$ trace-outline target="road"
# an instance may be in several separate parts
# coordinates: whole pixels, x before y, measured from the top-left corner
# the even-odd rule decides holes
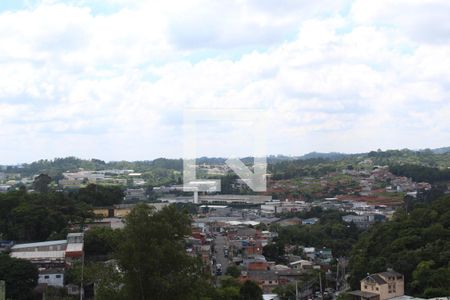
[[[215,249],[216,253],[214,254],[216,258],[216,264],[221,264],[222,268],[223,274],[225,273],[229,264],[229,260],[224,255],[224,246],[229,247],[226,237],[225,237],[221,235],[217,235],[215,241]]]

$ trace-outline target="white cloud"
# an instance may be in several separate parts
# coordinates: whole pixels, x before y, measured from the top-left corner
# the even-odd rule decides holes
[[[364,151],[380,148],[426,147],[445,146],[450,137],[448,128],[450,67],[450,43],[440,31],[431,31],[433,37],[423,38],[416,24],[426,24],[431,29],[446,7],[444,2],[434,1],[429,9],[418,1],[396,4],[389,1],[369,2],[354,1],[347,15],[348,1],[330,1],[329,6],[293,1],[282,1],[276,6],[270,1],[250,1],[214,2],[198,0],[184,2],[175,7],[173,2],[117,1],[120,8],[111,13],[99,14],[89,4],[52,2],[44,3],[33,8],[0,13],[0,70],[0,122],[4,147],[0,151],[0,162],[28,161],[44,157],[71,155],[109,159],[147,159],[159,156],[181,156],[182,112],[183,108],[264,108],[269,114],[269,153],[297,154],[309,151]],[[199,150],[200,155],[222,155],[240,150],[242,155],[249,155],[249,145],[224,140],[228,133],[221,125],[208,124],[208,132],[217,130],[216,136],[205,142],[211,146]]]

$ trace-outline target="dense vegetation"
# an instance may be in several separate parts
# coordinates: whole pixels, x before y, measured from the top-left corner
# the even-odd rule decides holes
[[[324,211],[320,208],[315,208],[309,212],[296,213],[300,218],[320,217],[320,222],[313,225],[295,225],[283,227],[273,228],[277,231],[279,235],[274,245],[266,246],[265,251],[269,258],[280,259],[273,256],[280,255],[285,245],[295,245],[300,246],[321,248],[325,247],[331,249],[335,257],[345,256],[348,257],[352,248],[353,244],[357,241],[360,231],[352,222],[350,225],[342,221],[342,217],[344,213],[333,210],[328,210]]]
[[[390,171],[394,174],[398,176],[404,176],[410,178],[414,181],[419,182],[427,182],[431,183],[443,181],[450,181],[450,169],[441,169],[433,167],[422,166],[418,165],[407,164],[405,165],[396,165],[390,166]]]
[[[7,193],[0,194],[0,238],[27,242],[51,239],[65,238],[70,224],[81,223],[86,219],[93,216],[90,206],[83,202],[78,201],[74,198],[62,193],[52,192],[43,194],[39,193],[28,193],[25,191],[16,191]]]
[[[339,172],[344,169],[362,169],[371,170],[374,165],[387,165],[393,168],[398,175],[402,175],[422,181],[432,182],[449,179],[450,153],[449,147],[440,149],[415,151],[406,149],[401,150],[373,151],[368,153],[352,154],[330,153],[311,153],[298,157],[289,157],[280,155],[267,157],[268,167],[268,172],[272,174],[272,180],[287,180],[308,177],[320,177],[333,172]],[[181,184],[183,163],[182,159],[169,159],[161,158],[145,161],[119,161],[107,162],[97,159],[85,160],[73,157],[66,158],[57,158],[53,160],[41,160],[32,163],[15,166],[1,167],[8,173],[30,176],[43,173],[48,175],[56,182],[63,178],[62,172],[85,170],[97,170],[120,169],[133,170],[142,174],[142,178],[146,181],[146,187],[150,190],[155,186],[174,184]],[[197,164],[216,164],[221,165],[225,163],[226,158],[214,158],[202,157],[197,159]],[[253,165],[253,157],[245,157],[241,160],[247,165]],[[223,190],[228,192],[247,193],[249,191],[235,191],[226,184]],[[201,172],[197,172],[200,179],[207,176]],[[225,176],[223,180],[231,179],[234,175],[229,177]],[[414,169],[414,166],[423,167]],[[126,177],[119,175],[122,179]],[[305,198],[310,194],[306,193]]]
[[[183,164],[181,159],[171,159],[159,158],[154,160],[127,162],[129,161],[107,162],[97,159],[86,160],[73,157],[57,158],[53,160],[41,160],[27,164],[23,164],[19,166],[8,166],[3,168],[7,173],[20,174],[23,176],[32,176],[38,174],[46,174],[56,181],[63,178],[63,172],[75,172],[81,170],[89,170],[93,171],[100,170],[112,170],[116,169],[125,170],[131,170],[142,173],[142,176],[150,186],[154,186],[178,182]]]
[[[78,191],[72,194],[76,199],[80,201],[91,205],[95,207],[102,206],[110,206],[114,204],[122,203],[124,195],[123,191],[120,187],[116,186],[106,186],[100,185],[90,184],[84,188],[79,189]]]
[[[313,158],[311,159],[303,160],[283,161],[273,165],[269,165],[269,172],[272,173],[273,180],[288,179],[309,176],[318,177],[322,176],[330,172],[336,171],[336,164],[332,161],[327,159],[321,158]]]
[[[24,260],[13,258],[6,254],[0,253],[0,279],[5,281],[6,289],[6,299],[15,299],[19,300],[26,299],[30,299],[32,295],[32,291],[37,284],[38,274],[37,268],[31,263]]]
[[[378,224],[362,235],[352,252],[350,264],[351,270],[351,284],[353,288],[358,288],[359,280],[369,273],[382,271],[389,267],[405,275],[406,291],[409,294],[426,297],[446,296],[450,295],[450,196],[445,196],[429,204],[416,203],[410,213],[402,212],[396,213],[394,220],[382,224]]]

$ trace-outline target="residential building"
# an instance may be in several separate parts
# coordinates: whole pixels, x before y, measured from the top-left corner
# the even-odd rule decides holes
[[[199,203],[211,203],[224,204],[228,203],[245,204],[262,204],[272,200],[272,196],[258,195],[235,195],[220,194],[216,195],[203,195],[199,196]]]
[[[127,202],[137,202],[144,201],[148,198],[147,197],[143,188],[139,188],[137,189],[129,189],[125,190],[125,194],[124,201]]]
[[[302,222],[302,224],[307,225],[312,225],[316,224],[319,220],[319,218],[310,218],[308,219],[304,219]]]
[[[59,268],[64,267],[67,262],[74,258],[81,258],[83,251],[83,233],[69,233],[66,240],[47,241],[43,242],[21,244],[17,244],[11,247],[10,252],[11,257],[23,259],[27,260],[42,268]]]
[[[282,227],[294,225],[298,225],[302,224],[302,219],[301,219],[297,217],[292,217],[294,218],[283,219],[276,222],[275,223],[275,224],[279,224]]]
[[[5,192],[5,193],[9,191],[11,189],[11,185],[2,185],[4,184],[0,185],[0,192]]]
[[[370,274],[360,281],[361,286],[361,290],[357,291],[353,291],[349,293],[357,299],[370,300],[385,300],[394,298],[399,297],[404,295],[404,279],[403,275],[394,271],[390,270],[388,271],[374,274]]]
[[[67,237],[67,244],[65,252],[65,255],[68,259],[68,257],[73,258],[81,258],[83,254],[84,242],[84,233],[69,233]]]
[[[288,265],[290,265],[292,269],[297,270],[301,270],[312,269],[314,264],[310,261],[306,260],[299,260],[297,261],[292,262]]]
[[[61,269],[47,269],[39,271],[38,284],[45,284],[49,286],[60,287],[64,287],[64,269],[60,268]]]
[[[4,240],[0,240],[0,253],[3,252],[4,252],[10,251],[11,247],[15,244],[14,243],[13,241]]]
[[[67,244],[67,240],[57,240],[55,241],[48,241],[42,242],[21,244],[17,244],[11,247],[11,251],[10,256],[16,258],[28,260],[42,267],[46,267],[53,266],[55,267],[64,265],[65,261],[65,251]]]

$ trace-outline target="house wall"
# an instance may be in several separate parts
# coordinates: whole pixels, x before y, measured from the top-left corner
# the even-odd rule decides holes
[[[105,218],[109,216],[109,209],[107,208],[95,208],[94,210],[94,214],[99,215],[105,217]]]
[[[391,278],[381,275],[386,282],[388,283],[385,288],[385,298],[382,299],[389,299],[394,297],[403,296],[404,294],[404,280],[402,276],[401,279],[396,278],[398,277],[392,276]]]
[[[248,264],[247,267],[248,270],[267,270],[268,266],[269,265],[265,262],[252,262]]]
[[[39,274],[38,283],[40,284],[45,283],[49,285],[50,286],[63,287],[64,285],[64,274]]]
[[[364,281],[366,280],[361,281],[361,291],[376,293],[380,295],[380,300],[384,300],[389,299],[396,297],[403,296],[404,294],[404,282],[403,278],[399,279],[390,280],[384,276],[383,278],[388,283],[380,285],[369,281]]]
[[[373,282],[372,282],[364,280],[362,281],[361,282],[361,291],[366,292],[376,293],[381,294],[381,286]],[[380,297],[380,300],[385,299]],[[387,285],[386,286],[387,288]]]
[[[131,208],[116,208],[114,211],[114,215],[117,217],[125,217],[131,212]]]

